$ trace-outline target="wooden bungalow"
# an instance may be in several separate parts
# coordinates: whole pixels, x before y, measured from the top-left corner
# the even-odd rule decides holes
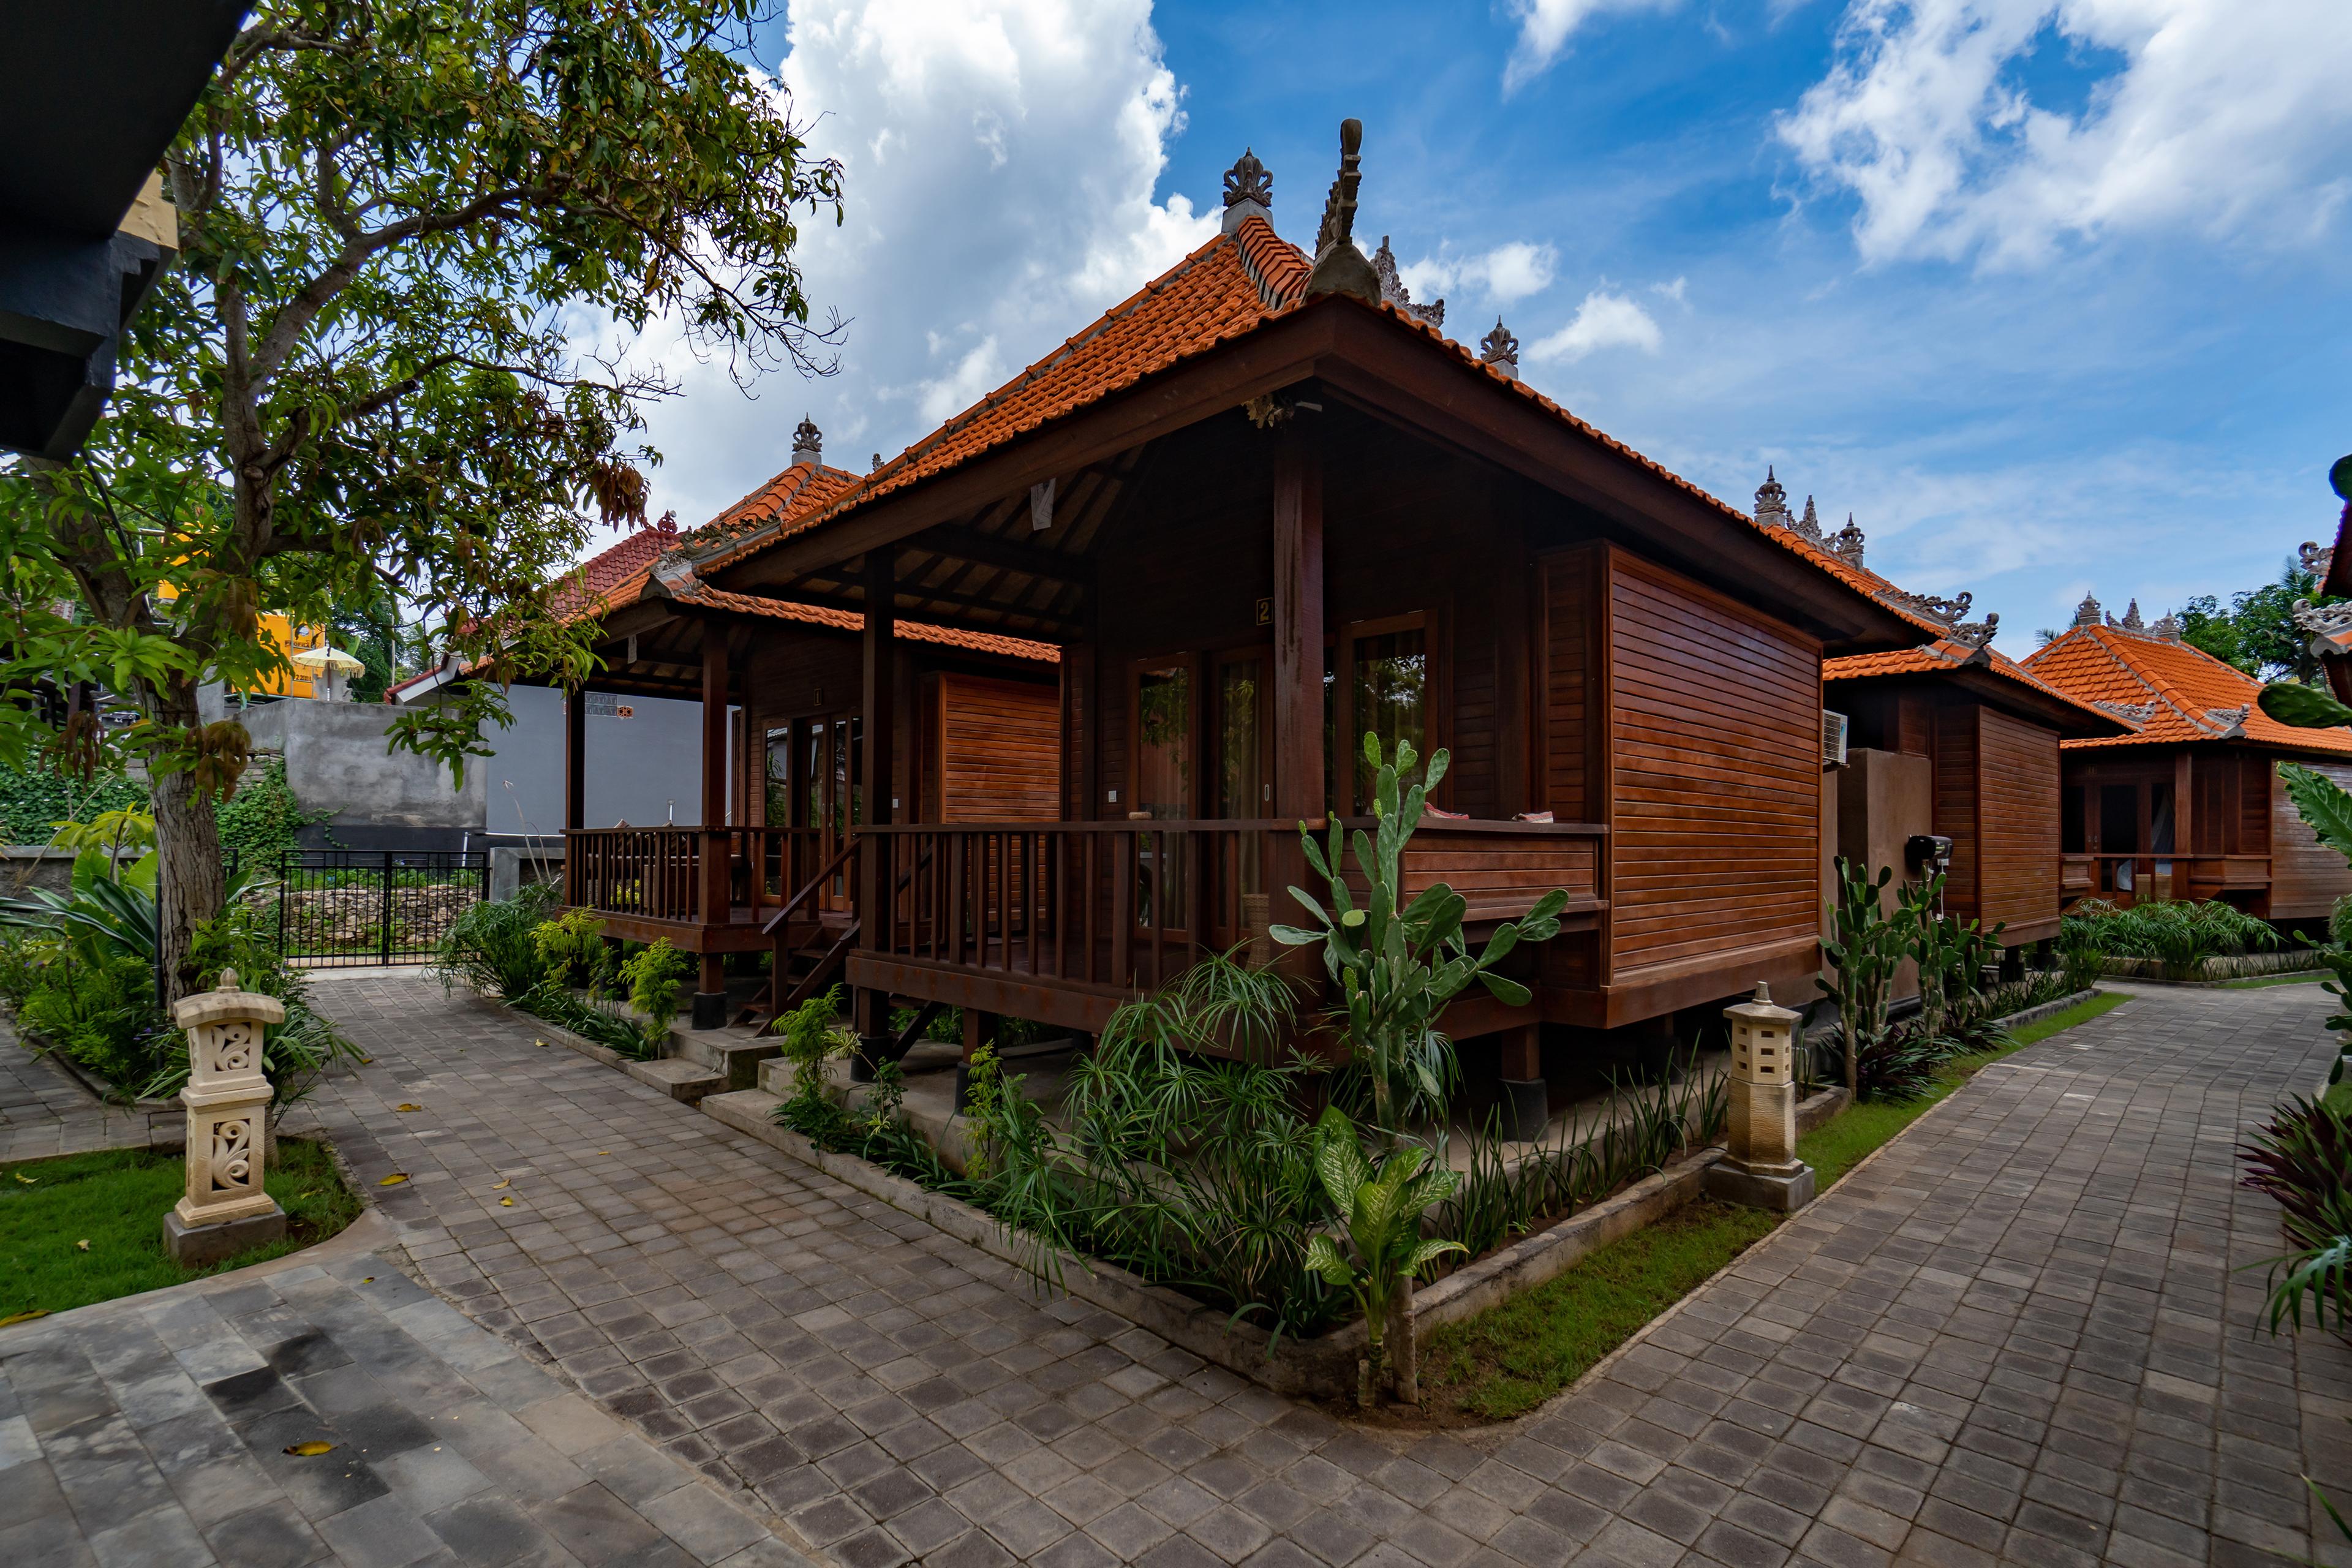
[[[1845,719],[1844,757],[1823,826],[1837,853],[1872,868],[1891,865],[1906,879],[1920,874],[1927,858],[1911,848],[1921,838],[1945,839],[1945,912],[2000,932],[2000,942],[2012,949],[2055,936],[2061,915],[2059,868],[2061,741],[2117,736],[2129,731],[2125,721],[2067,696],[1991,647],[1999,616],[1969,623],[1970,595],[1951,599],[1906,594],[1864,565],[1864,535],[1851,519],[1840,534],[1822,540],[1809,499],[1805,519],[1784,524],[1822,544],[1844,568],[1898,597],[1937,628],[1938,636],[1912,648],[1830,658],[1823,666],[1825,704]],[[1787,521],[1785,496],[1769,475],[1756,507],[1759,519]]]
[[[831,981],[848,951],[850,889],[844,875],[850,833],[877,811],[865,769],[863,692],[869,657],[878,658],[894,695],[888,821],[1050,820],[1059,814],[1059,650],[1037,640],[910,619],[895,621],[888,643],[869,649],[859,611],[718,590],[673,563],[676,551],[748,538],[844,493],[855,476],[823,466],[817,431],[803,421],[790,467],[702,531],[671,537],[635,535],[583,569],[578,614],[600,616],[597,673],[565,699],[565,902],[599,911],[607,935],[647,942],[662,938],[700,959],[695,1023],[708,1028],[724,1020],[723,962],[730,953],[773,952],[783,981],[771,994],[780,1002]],[[589,756],[584,716],[594,694],[668,696],[701,703],[702,797],[698,826],[589,824],[582,819]]]
[[[2184,642],[2170,616],[2144,626],[2135,605],[2119,622],[2086,596],[2068,631],[2023,661],[2030,673],[2069,695],[2126,721],[2129,732],[2113,738],[2069,740],[2062,743],[2063,786],[2060,858],[2063,896],[2069,901],[2093,896],[2126,903],[2147,898],[2221,898],[2251,913],[2281,921],[2324,918],[2340,895],[2352,891],[2352,873],[2341,856],[2319,844],[2276,780],[2278,764],[2294,761],[2352,784],[2352,730],[2288,728],[2258,708],[2261,682]]]
[[[1572,896],[1563,936],[1520,956],[1535,998],[1524,1009],[1465,999],[1444,1020],[1455,1037],[1501,1035],[1501,1072],[1520,1121],[1542,1107],[1539,1027],[1642,1025],[1772,981],[1802,996],[1816,968],[1822,655],[1914,647],[1918,618],[1824,567],[1816,551],[1756,521],[1586,425],[1516,378],[1517,342],[1498,324],[1475,353],[1450,340],[1352,243],[1357,135],[1350,121],[1315,257],[1275,234],[1265,171],[1247,156],[1228,175],[1222,232],[1020,375],[830,500],[721,542],[687,545],[653,574],[673,602],[744,606],[766,597],[860,613],[867,669],[908,618],[1058,647],[1061,802],[1057,821],[919,822],[877,795],[851,836],[858,936],[845,970],[874,1049],[891,998],[962,1006],[972,1031],[998,1014],[1096,1030],[1120,1002],[1290,914],[1280,889],[1305,879],[1297,825],[1368,810],[1363,738],[1450,749],[1454,763],[1413,845],[1410,882],[1452,881],[1487,927],[1559,886]],[[904,778],[901,681],[864,681],[864,776]]]

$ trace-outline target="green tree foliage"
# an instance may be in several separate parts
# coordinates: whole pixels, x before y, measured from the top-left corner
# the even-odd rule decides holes
[[[2191,598],[2176,615],[2182,624],[2183,640],[2254,677],[2309,683],[2320,679],[2319,663],[2308,650],[2308,636],[2294,626],[2292,610],[2300,599],[2322,604],[2334,602],[2319,593],[2317,577],[2290,557],[2276,581],[2233,595],[2225,608],[2216,595]]]
[[[226,794],[247,760],[243,726],[198,716],[199,685],[260,686],[286,657],[258,633],[263,611],[323,626],[341,606],[400,598],[436,630],[435,653],[488,661],[486,677],[402,718],[395,742],[462,769],[488,723],[506,722],[502,682],[525,669],[576,679],[587,672],[587,632],[551,613],[564,566],[585,542],[590,503],[609,521],[643,520],[649,449],[632,444],[645,402],[673,389],[660,375],[581,356],[567,328],[601,318],[625,335],[659,318],[745,374],[779,360],[822,371],[830,329],[814,328],[793,253],[803,216],[839,207],[839,169],[808,155],[780,89],[746,64],[761,0],[261,0],[165,158],[165,187],[179,214],[183,254],[131,325],[109,417],[74,466],[20,460],[0,479],[8,579],[0,588],[0,679],[97,680],[139,701],[165,864],[164,955],[175,994],[193,983],[188,944],[225,896],[209,800]],[[0,759],[21,763],[45,739],[31,708],[0,703]]]

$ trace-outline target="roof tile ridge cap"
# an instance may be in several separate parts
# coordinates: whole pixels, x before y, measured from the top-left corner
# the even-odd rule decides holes
[[[2116,668],[2122,671],[2159,703],[2198,732],[2210,735],[2218,732],[2204,722],[2200,712],[2193,712],[2186,706],[2182,696],[2172,689],[2170,685],[2143,671],[2115,645],[2100,635],[2112,629],[2102,626],[2081,628],[2093,633],[2092,639]]]
[[[1233,236],[1237,261],[1258,293],[1262,308],[1271,311],[1296,305],[1303,300],[1306,279],[1311,269],[1296,248],[1277,234],[1267,220],[1255,216],[1244,220]],[[1278,283],[1273,277],[1267,263],[1271,259],[1280,260],[1286,271],[1297,275]],[[1261,246],[1276,250],[1277,255],[1271,258],[1259,255]],[[1256,234],[1263,230],[1263,241]]]

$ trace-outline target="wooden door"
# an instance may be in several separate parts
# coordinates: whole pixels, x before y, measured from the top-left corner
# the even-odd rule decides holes
[[[1137,823],[1189,821],[1196,813],[1199,700],[1197,660],[1183,655],[1174,658],[1139,661],[1134,671],[1131,710],[1132,756],[1129,820]],[[1135,922],[1139,929],[1189,931],[1192,914],[1189,845],[1181,833],[1138,834],[1135,864]]]
[[[1221,654],[1212,663],[1209,717],[1211,816],[1226,821],[1269,817],[1273,811],[1272,649],[1260,647]],[[1208,940],[1218,948],[1229,947],[1251,935],[1244,899],[1266,891],[1270,874],[1265,840],[1254,835],[1222,837],[1203,871],[1208,886]]]

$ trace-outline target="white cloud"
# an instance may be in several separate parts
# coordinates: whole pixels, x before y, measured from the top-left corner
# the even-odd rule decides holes
[[[1171,139],[1182,132],[1181,91],[1164,61],[1145,0],[794,0],[780,73],[815,153],[839,157],[845,168],[845,223],[810,222],[799,248],[812,301],[849,318],[838,376],[816,382],[772,372],[744,397],[719,365],[696,363],[673,335],[649,334],[638,352],[665,361],[685,395],[653,411],[650,437],[667,459],[653,476],[656,510],[673,506],[688,526],[708,519],[785,465],[793,426],[806,411],[824,430],[827,461],[862,472],[876,449],[889,456],[1007,378],[1213,235],[1215,224],[1180,195],[1154,199]]]
[[[1511,0],[1510,10],[1520,21],[1520,34],[1505,71],[1503,86],[1506,95],[1548,70],[1565,49],[1570,37],[1584,22],[1602,13],[1671,8],[1677,0]]]
[[[1663,340],[1657,322],[1642,305],[1630,297],[1603,288],[1588,292],[1571,321],[1557,331],[1533,344],[1527,352],[1530,361],[1575,363],[1598,351],[1616,347],[1631,347],[1655,354]]]
[[[1452,256],[1444,252],[1400,268],[1400,274],[1415,300],[1425,301],[1467,289],[1496,304],[1507,304],[1548,289],[1555,277],[1557,252],[1552,245],[1512,240],[1477,256]]]
[[[2323,233],[2348,191],[2343,171],[2352,150],[2352,34],[2340,0],[1853,0],[1840,26],[1837,61],[1780,126],[1780,135],[1811,174],[1860,197],[1855,239],[1866,262],[1921,255],[2020,267],[2045,259],[2061,242],[2131,230],[2190,230],[2218,237],[2253,232],[2278,240]],[[2085,49],[2121,56],[2074,112],[2037,102],[2018,74],[2034,56],[2097,59]]]

